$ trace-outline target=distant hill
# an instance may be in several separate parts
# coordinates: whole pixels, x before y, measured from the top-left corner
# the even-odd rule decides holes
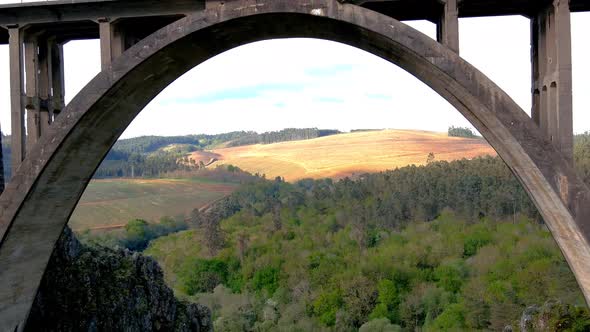
[[[187,159],[183,162],[179,160],[185,157],[189,152],[200,151],[223,147],[232,147],[255,144],[268,144],[287,141],[311,139],[341,133],[337,130],[310,128],[287,128],[282,130],[260,133],[249,131],[240,131],[211,135],[204,134],[180,136],[145,136],[121,140],[117,141],[96,172],[94,178],[135,177],[159,177],[166,173],[181,170],[185,170],[191,165]],[[211,159],[204,160],[195,157],[197,167],[202,160],[206,166]]]
[[[281,176],[290,181],[306,178],[340,178],[370,172],[376,172],[414,164],[419,165],[426,164],[432,152],[431,161],[449,161],[465,158],[469,159],[485,155],[496,156],[495,152],[483,138],[449,137],[446,133],[406,130],[382,130],[378,131],[359,131],[300,141],[294,141],[263,145],[261,144],[210,150],[219,160],[211,165],[231,164],[251,173],[265,174],[268,179]],[[195,152],[189,158],[203,160],[202,152]]]

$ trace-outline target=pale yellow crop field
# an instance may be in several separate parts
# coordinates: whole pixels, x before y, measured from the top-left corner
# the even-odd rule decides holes
[[[497,155],[484,139],[475,139],[448,137],[446,133],[406,130],[382,130],[350,133],[328,136],[310,140],[294,141],[263,145],[255,145],[217,149],[210,151],[220,156],[210,167],[215,167],[221,164],[230,164],[252,173],[265,174],[267,178],[282,176],[288,181],[294,181],[304,178],[322,178],[326,177],[339,178],[367,172],[377,172],[413,164],[422,165],[426,163],[429,152],[435,153],[435,160],[449,161],[465,158],[469,159],[486,155]]]

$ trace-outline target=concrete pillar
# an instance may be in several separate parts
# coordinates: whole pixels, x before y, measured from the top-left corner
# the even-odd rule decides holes
[[[26,86],[26,100],[25,107],[27,111],[27,137],[26,142],[28,151],[36,144],[52,122],[53,105],[52,96],[54,88],[54,80],[58,85],[56,91],[63,96],[63,65],[61,62],[61,53],[54,50],[55,38],[48,38],[32,35],[25,37],[24,48],[24,57]],[[54,69],[53,53],[58,53],[57,69]],[[53,72],[55,70],[59,74],[54,78]]]
[[[102,70],[108,67],[112,62],[116,58],[124,52],[125,48],[125,39],[123,33],[117,29],[117,25],[105,18],[99,20],[100,43],[101,49],[101,66]]]
[[[553,2],[534,16],[531,21],[532,94],[533,104],[531,113],[532,117],[542,130],[548,140],[552,141],[556,148],[561,151],[566,159],[573,161],[573,125],[572,76],[571,33],[569,0],[553,0]]]
[[[50,72],[51,55],[49,47],[50,42],[47,40],[43,40],[38,43],[38,91],[38,95],[40,115],[40,134],[43,135],[47,130],[51,122],[49,107],[49,100],[51,99]]]
[[[65,107],[65,81],[64,68],[63,45],[54,40],[50,44],[50,63],[49,80],[51,83],[51,102],[49,106],[51,115],[51,117],[57,116]]]
[[[459,53],[459,30],[458,9],[457,0],[440,0],[443,4],[443,10],[441,15],[437,24],[437,40],[444,45],[456,52]]]
[[[11,151],[12,157],[11,164],[12,174],[19,167],[25,156],[25,109],[23,103],[24,90],[23,81],[23,43],[22,30],[17,26],[9,28],[10,88],[11,98],[11,130],[12,134],[11,143]]]
[[[27,129],[27,137],[26,141],[27,151],[29,151],[37,142],[41,135],[40,112],[40,105],[38,91],[38,73],[39,69],[38,64],[38,44],[36,38],[25,38],[24,48],[25,78],[26,100],[27,121],[26,125]]]

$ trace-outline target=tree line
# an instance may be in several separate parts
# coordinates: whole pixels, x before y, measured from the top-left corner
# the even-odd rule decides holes
[[[231,141],[226,146],[232,147],[257,144],[270,144],[280,142],[300,140],[307,140],[342,133],[337,130],[331,130],[312,128],[298,129],[300,128],[287,128],[282,130],[267,132],[259,134],[255,132],[250,132],[249,134]]]
[[[448,130],[448,136],[451,137],[459,137],[470,138],[474,138],[478,137],[470,128],[464,127],[460,127],[451,126]]]

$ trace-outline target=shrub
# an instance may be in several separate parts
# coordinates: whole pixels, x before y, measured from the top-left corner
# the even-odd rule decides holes
[[[343,301],[341,291],[338,289],[330,291],[321,293],[316,299],[313,303],[313,314],[318,317],[320,321],[324,324],[328,326],[334,326],[336,319],[336,314],[343,304]]]
[[[459,304],[451,304],[437,317],[431,325],[432,328],[436,330],[460,330],[465,328],[464,307]]]
[[[279,286],[280,272],[279,268],[268,266],[257,270],[252,278],[252,286],[254,290],[258,291],[267,290],[270,295],[274,294],[278,287]]]
[[[184,292],[189,295],[193,295],[204,292],[211,292],[217,285],[226,283],[228,276],[228,267],[226,262],[216,259],[209,260],[194,258],[185,263],[178,275],[181,282],[181,287]]]

